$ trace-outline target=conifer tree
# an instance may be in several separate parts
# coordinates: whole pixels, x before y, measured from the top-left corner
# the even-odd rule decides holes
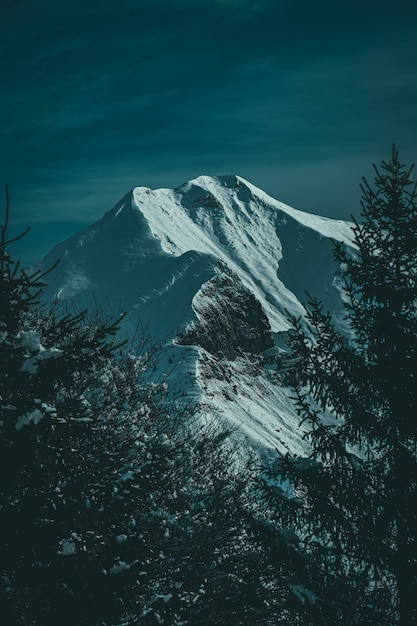
[[[6,218],[1,228],[0,251],[0,524],[1,572],[0,613],[6,623],[29,624],[75,623],[78,616],[85,624],[89,623],[89,610],[97,611],[97,598],[92,598],[92,585],[86,573],[100,542],[93,525],[95,493],[100,492],[101,505],[110,488],[109,477],[114,469],[99,460],[106,457],[109,443],[98,452],[94,447],[92,432],[99,425],[103,412],[110,416],[116,401],[106,393],[103,377],[116,374],[108,365],[119,347],[112,341],[117,324],[89,324],[85,313],[63,314],[52,308],[40,307],[39,298],[44,288],[45,273],[24,271],[10,254],[10,246],[16,239],[8,239],[9,201],[6,188]],[[87,549],[82,532],[90,528],[89,542],[95,547]],[[108,523],[114,523],[114,509],[109,509]],[[66,557],[75,554],[80,545],[79,555],[71,562]],[[98,490],[99,476],[104,477],[102,490]],[[107,597],[102,606],[109,605]]]
[[[394,146],[391,159],[375,169],[374,185],[363,182],[362,221],[353,226],[353,241],[358,250],[354,254],[341,244],[335,244],[335,259],[339,264],[346,297],[346,318],[352,332],[348,339],[338,331],[336,322],[319,301],[310,295],[304,319],[292,317],[291,346],[302,380],[295,390],[296,407],[303,422],[309,425],[309,438],[313,451],[310,460],[287,456],[277,461],[273,473],[290,479],[295,493],[281,499],[276,508],[288,515],[304,546],[305,581],[316,598],[311,614],[316,613],[317,623],[392,624],[407,626],[417,623],[415,592],[417,584],[417,209],[417,193],[411,177],[411,169],[402,165]]]

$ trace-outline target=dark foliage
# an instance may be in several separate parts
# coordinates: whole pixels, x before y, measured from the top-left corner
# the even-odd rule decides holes
[[[296,386],[296,405],[303,422],[310,426],[309,438],[314,451],[311,459],[280,458],[271,473],[290,479],[294,491],[286,494],[278,501],[270,491],[269,498],[281,516],[286,515],[298,533],[304,551],[306,584],[316,595],[314,623],[377,624],[400,624],[404,626],[417,623],[415,592],[417,581],[417,420],[417,202],[416,185],[412,183],[411,170],[402,165],[394,147],[391,160],[376,168],[374,186],[363,183],[363,221],[352,228],[358,254],[352,255],[341,243],[335,246],[335,259],[339,263],[347,298],[346,315],[353,334],[349,340],[338,332],[331,316],[314,297],[310,297],[304,320],[292,318],[291,347],[303,383]]]

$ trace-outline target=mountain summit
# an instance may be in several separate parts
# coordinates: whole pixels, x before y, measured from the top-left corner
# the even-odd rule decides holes
[[[304,213],[274,199],[241,177],[232,175],[215,177],[201,176],[174,189],[135,188],[99,221],[52,249],[41,264],[46,268],[59,258],[61,263],[52,275],[49,292],[84,306],[93,300],[129,311],[128,322],[133,327],[139,322],[148,328],[150,337],[163,342],[166,347],[167,361],[180,363],[176,370],[184,381],[185,372],[201,401],[232,419],[249,438],[267,447],[281,446],[276,434],[279,422],[283,422],[288,432],[284,439],[293,438],[296,446],[299,438],[290,433],[295,427],[296,416],[290,411],[283,389],[271,391],[266,372],[257,374],[260,390],[258,395],[249,377],[247,364],[243,363],[245,354],[259,354],[270,348],[288,328],[287,312],[302,314],[306,289],[321,299],[333,313],[338,313],[342,324],[342,307],[336,269],[332,254],[332,239],[351,245],[351,223]],[[231,376],[233,384],[225,384]]]

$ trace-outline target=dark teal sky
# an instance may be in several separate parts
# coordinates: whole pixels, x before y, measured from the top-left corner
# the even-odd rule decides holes
[[[417,160],[417,5],[411,1],[338,3],[322,0],[101,0],[0,0],[2,29],[0,43],[1,113],[0,182],[10,186],[14,223],[33,227],[25,256],[43,255],[51,245],[99,218],[133,186],[174,187],[200,174],[240,174],[278,199],[304,210],[347,219],[358,212],[360,176],[372,177],[371,163],[388,157],[393,141],[407,163]]]

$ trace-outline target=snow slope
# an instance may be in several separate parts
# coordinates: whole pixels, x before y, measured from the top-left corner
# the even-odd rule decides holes
[[[237,358],[227,362],[221,354],[210,354],[199,345],[178,345],[178,335],[199,319],[204,308],[213,305],[213,291],[203,288],[219,275],[230,274],[243,302],[245,293],[250,292],[262,306],[275,337],[288,328],[286,309],[300,315],[306,289],[324,301],[325,305],[342,319],[340,291],[332,255],[332,239],[352,243],[351,224],[305,213],[275,200],[239,176],[201,176],[173,190],[138,187],[128,194],[98,222],[52,249],[41,264],[47,269],[58,257],[62,261],[51,277],[50,292],[83,306],[94,301],[108,304],[115,312],[120,309],[129,311],[128,321],[132,328],[139,322],[149,328],[149,335],[165,345],[164,365],[175,363],[176,374],[189,394],[193,390],[212,415],[221,414],[238,426],[240,432],[262,447],[298,450],[303,446],[287,390],[274,384],[267,371],[260,369],[255,374],[250,363]],[[219,367],[229,371],[229,383],[214,373],[217,368],[211,368],[208,376],[204,364],[214,359]]]

